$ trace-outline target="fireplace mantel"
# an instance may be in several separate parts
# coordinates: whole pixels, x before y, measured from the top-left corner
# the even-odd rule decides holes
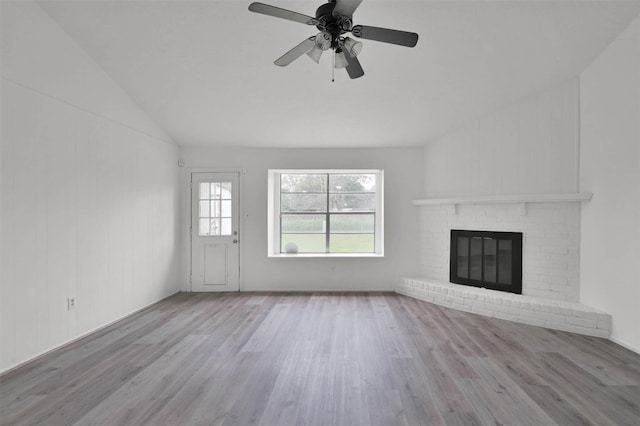
[[[418,206],[451,206],[454,214],[457,214],[457,208],[459,205],[482,204],[519,204],[518,209],[521,215],[527,215],[527,203],[549,203],[572,202],[582,202],[592,200],[593,193],[550,193],[548,194],[527,194],[505,195],[491,195],[462,197],[442,198],[435,198],[412,200],[412,204]]]
[[[441,205],[480,204],[525,203],[540,203],[563,202],[580,202],[592,200],[593,193],[570,193],[550,194],[527,194],[505,195],[491,195],[462,197],[442,198],[433,198],[412,200],[412,204],[418,206]]]

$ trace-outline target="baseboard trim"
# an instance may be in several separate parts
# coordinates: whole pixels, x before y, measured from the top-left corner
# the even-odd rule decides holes
[[[119,317],[103,325],[97,327],[69,340],[55,346],[51,348],[10,367],[0,372],[0,378],[41,358],[63,347],[74,343],[92,334],[110,326],[126,318],[136,314],[160,302],[181,292],[182,291],[177,291],[157,300]]]
[[[616,344],[617,344],[627,349],[640,355],[640,348],[637,348],[633,346],[623,342],[615,338],[611,337],[610,336],[609,340]]]

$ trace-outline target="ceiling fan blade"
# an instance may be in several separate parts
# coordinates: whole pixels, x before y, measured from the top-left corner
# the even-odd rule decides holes
[[[351,79],[355,79],[363,76],[364,72],[358,59],[354,56],[352,56],[350,52],[346,49],[343,50],[347,63],[346,70],[348,74]]]
[[[409,32],[376,27],[356,25],[352,29],[352,34],[357,37],[365,39],[371,40],[409,47],[413,47],[417,44],[418,38],[418,34]]]
[[[288,65],[301,56],[306,53],[310,51],[315,45],[315,36],[307,39],[302,42],[286,53],[275,61],[275,65],[281,66],[283,67]]]
[[[337,14],[351,18],[354,12],[358,7],[363,0],[337,0],[333,12],[334,16]]]
[[[258,2],[254,2],[249,5],[249,9],[250,11],[275,17],[293,21],[309,25],[318,25],[318,20],[310,16],[284,9]]]

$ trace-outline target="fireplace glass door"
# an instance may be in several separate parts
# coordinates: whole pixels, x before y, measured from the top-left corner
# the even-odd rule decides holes
[[[522,290],[522,233],[457,230],[451,230],[450,282],[505,291],[521,294]]]

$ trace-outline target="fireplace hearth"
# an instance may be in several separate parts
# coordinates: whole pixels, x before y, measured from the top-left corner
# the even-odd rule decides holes
[[[450,282],[454,283],[503,291],[522,295],[522,232],[502,232],[461,230],[451,229],[450,258]]]

